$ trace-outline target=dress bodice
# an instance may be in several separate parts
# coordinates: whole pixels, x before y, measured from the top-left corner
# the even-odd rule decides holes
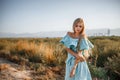
[[[67,34],[59,41],[66,46],[68,48],[73,49],[71,50],[76,51],[76,49],[78,42],[79,39],[77,38],[73,38]],[[80,41],[80,46],[79,50],[86,50],[90,49],[94,47],[93,45],[88,39],[82,38]]]
[[[77,38],[73,38],[67,34],[60,40],[60,43],[64,44],[65,47],[66,45],[66,47],[71,49],[72,51],[76,52],[77,50],[76,49],[78,42],[79,39]],[[80,41],[80,45],[79,50],[82,50],[82,54],[84,55],[84,50],[88,50],[93,48],[94,46],[93,45],[88,39],[82,38]],[[72,60],[72,59],[76,59],[75,58],[73,55],[69,54],[68,53],[68,57],[66,61],[66,62],[70,63],[68,62]]]

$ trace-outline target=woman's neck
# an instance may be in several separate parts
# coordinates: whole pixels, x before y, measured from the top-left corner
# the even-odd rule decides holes
[[[79,37],[80,35],[80,33],[74,33],[74,37]]]

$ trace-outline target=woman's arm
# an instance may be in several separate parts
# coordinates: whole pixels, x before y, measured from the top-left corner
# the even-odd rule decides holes
[[[82,51],[80,51],[77,53],[68,48],[66,48],[66,51],[70,53],[72,55],[76,57],[76,59],[80,59],[80,61],[85,61],[84,57],[82,56],[80,56],[80,55]]]
[[[78,56],[76,52],[72,51],[70,48],[66,48],[67,53],[68,52],[75,57],[77,57]]]
[[[79,50],[78,54],[81,58],[81,61],[85,61],[86,60],[82,53],[82,50]]]

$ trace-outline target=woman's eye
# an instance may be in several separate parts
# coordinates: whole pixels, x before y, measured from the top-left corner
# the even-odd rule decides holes
[[[77,24],[76,27],[79,27]]]
[[[82,28],[82,26],[78,26],[81,28]]]
[[[75,27],[79,27],[82,28],[82,26],[75,25],[77,26]]]

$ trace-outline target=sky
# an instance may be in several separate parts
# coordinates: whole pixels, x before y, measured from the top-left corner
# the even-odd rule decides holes
[[[92,29],[109,28],[111,29],[120,28],[120,0],[0,0],[0,32],[20,33],[34,33],[39,32],[58,31],[68,31],[72,30],[72,26],[73,22],[76,18],[83,18],[85,24],[85,28],[88,29]]]

